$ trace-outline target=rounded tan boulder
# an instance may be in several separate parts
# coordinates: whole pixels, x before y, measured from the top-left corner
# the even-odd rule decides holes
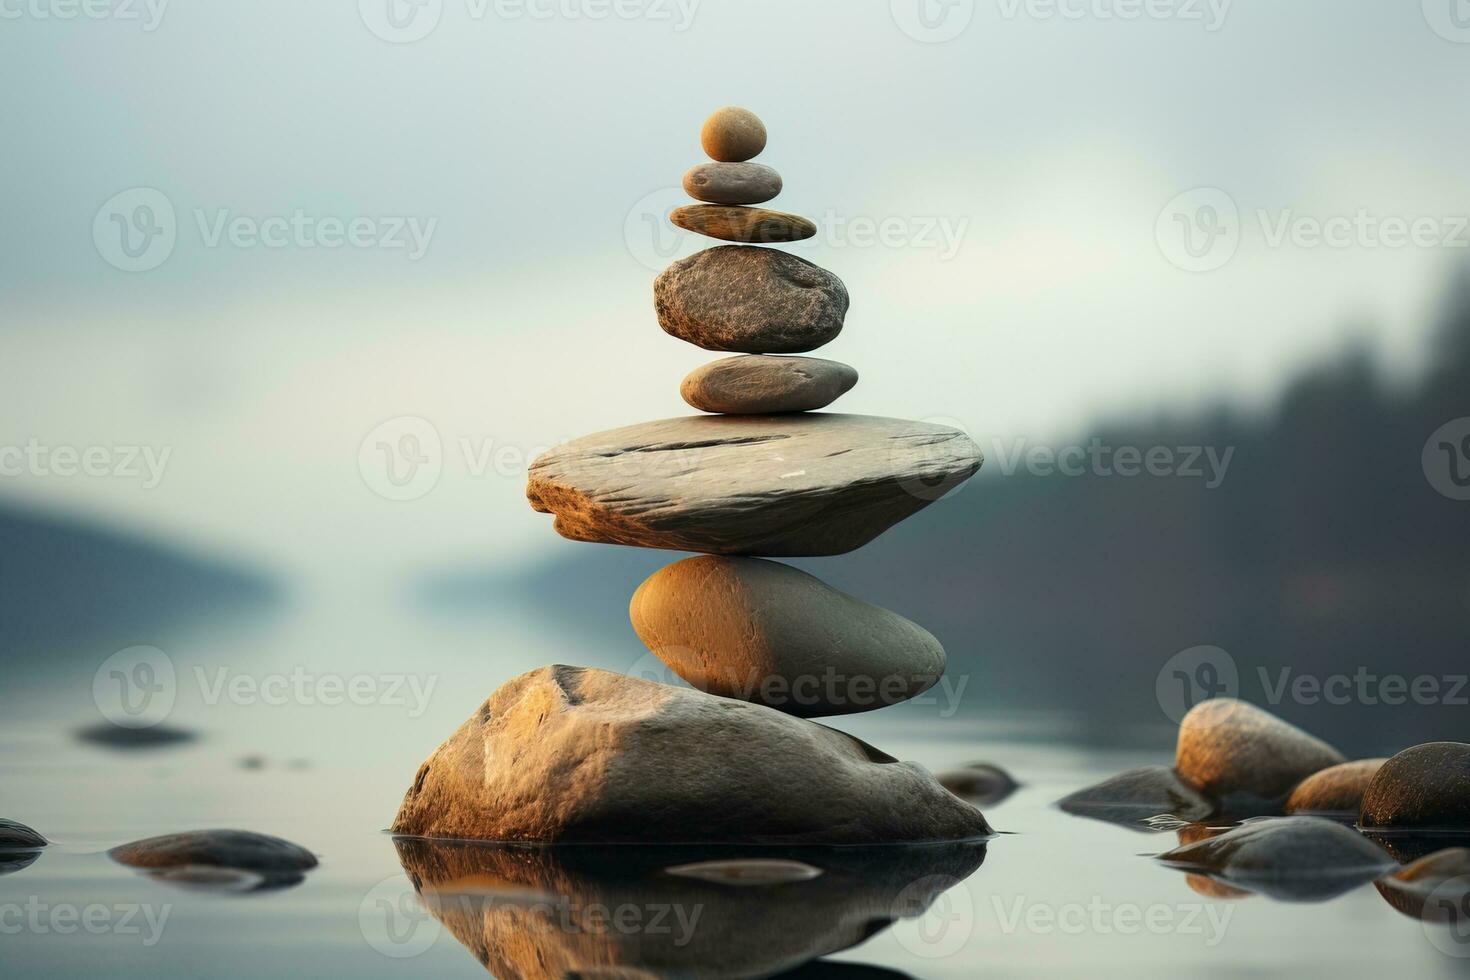
[[[1277,814],[1294,788],[1312,774],[1347,761],[1340,752],[1327,743],[1253,705],[1233,698],[1217,698],[1197,704],[1181,721],[1176,750],[1176,770],[1187,783],[1220,803],[1229,815],[1246,816]]]
[[[1322,770],[1306,778],[1292,792],[1285,804],[1286,813],[1350,815],[1356,817],[1360,809],[1363,796],[1374,776],[1387,759],[1379,758],[1349,762]]]
[[[807,573],[775,561],[705,555],[676,562],[654,573],[637,589],[629,605],[632,625],[646,646],[695,688],[719,696],[758,703],[802,718],[857,713],[896,704],[921,694],[936,683],[946,667],[944,649],[928,631],[897,614],[846,595]]]
[[[445,838],[545,842],[864,844],[978,839],[992,834],[981,811],[951,795],[921,766],[900,761],[843,732],[758,706],[603,670],[556,665],[526,673],[502,685],[420,767],[391,827],[394,834]]]

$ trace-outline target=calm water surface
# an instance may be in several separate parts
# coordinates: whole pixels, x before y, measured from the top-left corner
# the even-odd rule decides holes
[[[11,687],[0,722],[0,814],[32,824],[56,842],[33,865],[0,877],[4,974],[20,977],[486,976],[489,964],[538,963],[550,975],[769,975],[826,953],[808,975],[861,974],[856,965],[917,977],[1031,976],[1037,973],[1116,976],[1466,976],[1470,962],[1440,948],[1454,946],[1390,907],[1370,884],[1321,904],[1281,903],[1258,895],[1220,899],[1196,893],[1184,875],[1149,859],[1176,843],[1173,833],[1147,833],[1066,815],[1051,805],[1062,795],[1131,766],[1169,760],[1168,727],[1142,739],[1154,747],[1114,751],[1069,742],[1065,716],[939,717],[937,710],[894,710],[837,724],[894,754],[939,769],[978,758],[1000,763],[1025,785],[986,813],[1001,836],[965,855],[895,849],[890,854],[806,853],[826,874],[810,882],[732,885],[667,874],[656,849],[401,849],[384,831],[419,761],[501,680],[554,659],[624,669],[627,663],[545,650],[512,610],[476,623],[428,624],[356,595],[324,596],[266,623],[228,624],[165,639],[177,671],[177,702],[168,724],[200,731],[194,742],[130,752],[83,743],[71,733],[97,717],[90,686],[100,656],[53,664],[43,678]],[[211,890],[152,880],[108,860],[107,848],[155,833],[230,826],[283,836],[318,852],[322,864],[298,885],[267,891]],[[221,676],[259,679],[309,664],[314,674],[383,677],[383,704],[278,703],[211,693]],[[416,700],[407,677],[398,700],[386,694],[393,675],[416,674],[431,696]],[[413,883],[441,887],[437,916],[427,914]],[[599,931],[586,924],[603,910],[624,915]]]

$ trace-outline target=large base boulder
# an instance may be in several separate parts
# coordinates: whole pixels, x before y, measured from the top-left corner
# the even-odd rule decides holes
[[[831,844],[937,841],[977,838],[991,833],[981,811],[949,794],[923,767],[897,761],[851,736],[765,707],[595,669],[551,665],[522,675],[501,686],[420,768],[391,828],[399,835],[511,841],[725,842]]]

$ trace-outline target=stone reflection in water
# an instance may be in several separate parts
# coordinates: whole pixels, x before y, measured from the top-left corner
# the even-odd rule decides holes
[[[1253,819],[1221,833],[1209,827],[1179,831],[1181,846],[1159,856],[1160,861],[1191,874],[1189,884],[1196,892],[1222,898],[1241,898],[1241,891],[1261,894],[1283,902],[1322,902],[1363,885],[1387,872],[1396,864],[1389,855],[1357,832],[1317,816]]]
[[[396,837],[399,859],[424,905],[490,973],[501,980],[597,975],[694,975],[714,977],[772,977],[864,941],[899,918],[918,917],[944,892],[972,874],[985,859],[984,842],[825,848],[754,848],[656,845],[543,847]],[[769,875],[769,884],[750,884],[763,874],[676,875],[668,870],[721,861],[726,869],[745,859],[793,861],[821,870],[821,875]],[[801,976],[890,974],[853,972],[846,964],[811,964]]]
[[[1466,952],[1470,955],[1470,848],[1456,847],[1436,852],[1418,860],[1375,882],[1375,886],[1389,904],[1404,914],[1422,921],[1457,927],[1457,933],[1465,937]]]

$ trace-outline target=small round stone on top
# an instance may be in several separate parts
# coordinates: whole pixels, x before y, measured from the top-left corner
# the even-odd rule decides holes
[[[766,146],[767,134],[764,124],[755,114],[744,108],[733,106],[725,106],[712,113],[704,122],[701,132],[701,143],[704,150],[711,159],[722,162],[741,162],[749,160],[761,153]]]

